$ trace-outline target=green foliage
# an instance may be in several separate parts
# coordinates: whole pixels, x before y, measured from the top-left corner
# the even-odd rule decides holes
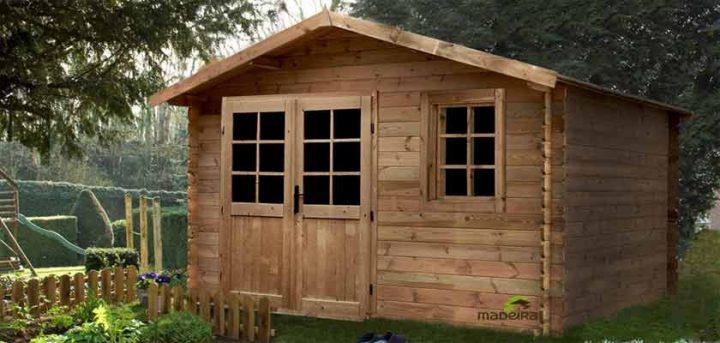
[[[82,263],[82,256],[79,255],[67,249],[56,241],[38,234],[25,227],[19,226],[17,240],[32,263],[34,267],[73,266]],[[56,232],[72,243],[77,244],[78,236],[78,231],[77,218],[73,216],[54,216],[50,217],[33,217],[27,218],[33,223],[45,229]]]
[[[119,138],[119,131],[113,124],[129,124],[134,106],[141,106],[148,95],[164,84],[164,68],[169,64],[196,56],[208,61],[224,40],[253,34],[260,14],[251,0],[223,0],[210,3],[193,0],[171,0],[145,1],[118,0],[114,1],[82,1],[71,5],[53,1],[0,1],[0,74],[0,127],[4,140],[16,140],[48,157],[52,146],[58,146],[63,154],[77,155],[81,151],[82,137],[96,138],[102,144]]]
[[[172,138],[165,142],[146,142],[130,136],[131,141],[118,143],[108,146],[101,146],[93,142],[84,143],[85,159],[69,159],[55,152],[46,160],[40,161],[31,150],[18,143],[0,143],[0,165],[18,180],[36,180],[61,181],[100,186],[114,186],[126,188],[146,188],[185,191],[187,184],[187,172],[186,113],[175,114],[177,125],[176,132]],[[105,203],[102,194],[95,192],[108,211],[110,216],[114,214],[112,208]]]
[[[54,328],[62,329],[66,329],[70,327],[75,323],[73,317],[68,310],[69,309],[65,306],[54,305],[47,311],[46,316],[50,323],[49,324]]]
[[[79,194],[71,212],[75,216],[78,218],[78,245],[83,248],[94,247],[112,247],[114,242],[114,237],[108,216],[104,209],[92,191],[88,190],[82,190]]]
[[[174,312],[163,316],[146,327],[143,334],[143,342],[171,343],[208,343],[213,339],[212,328],[206,321],[195,315],[185,312]]]
[[[32,343],[63,343],[67,342],[67,337],[66,337],[62,335],[53,334],[49,335],[42,335],[34,338],[29,342]]]
[[[139,267],[139,254],[135,249],[121,248],[87,248],[86,253],[85,266],[87,271],[94,270],[101,270],[105,268],[111,268],[117,266],[126,267],[132,265]]]
[[[690,108],[697,116],[682,126],[680,170],[680,229],[682,244],[690,241],[697,218],[709,210],[715,201],[715,192],[720,186],[720,95],[720,28],[717,24],[720,19],[720,8],[715,0],[682,1],[674,0],[646,1],[583,1],[582,6],[563,0],[535,1],[452,0],[444,1],[410,0],[358,0],[353,6],[353,14],[390,24],[399,25],[408,30],[557,70],[564,74],[616,90]]]
[[[152,197],[160,197],[163,206],[175,206],[179,203],[185,203],[188,195],[184,192],[150,191],[143,189],[126,189],[114,187],[105,187],[89,186],[64,182],[32,181],[18,181],[20,188],[20,212],[27,216],[43,216],[66,215],[70,214],[79,193],[84,190],[91,190],[100,202],[111,220],[123,219],[125,215],[125,208],[124,197],[127,192],[132,193],[135,209],[139,206],[138,201],[140,195]]]
[[[95,309],[105,304],[104,300],[100,298],[95,294],[93,292],[89,292],[85,300],[74,307],[72,314],[74,320],[78,322],[83,323],[92,321],[95,317]]]
[[[187,208],[183,207],[170,207],[161,209],[162,244],[163,248],[163,267],[172,269],[175,268],[185,268],[187,264]],[[112,223],[115,240],[115,246],[121,247],[126,246],[125,227],[125,220],[119,220]],[[139,226],[139,210],[135,210],[133,214],[134,232],[134,247],[140,247]],[[152,215],[153,211],[149,207],[148,214],[148,241],[153,243],[154,232],[152,228]],[[154,245],[149,243],[148,247],[151,264],[154,264]]]

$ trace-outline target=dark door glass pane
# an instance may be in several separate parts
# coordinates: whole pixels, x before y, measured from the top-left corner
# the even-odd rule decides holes
[[[495,149],[494,138],[490,137],[484,137],[482,138],[474,138],[473,141],[474,141],[473,162],[476,165],[495,165]]]
[[[285,112],[262,112],[260,118],[260,140],[283,140],[285,136]]]
[[[443,141],[445,141],[445,164],[450,165],[467,165],[467,138],[448,138]]]
[[[330,204],[329,192],[330,194],[329,176],[304,176],[303,181],[304,179],[303,193],[304,191],[304,204]]]
[[[445,128],[446,126],[445,133],[450,134],[467,133],[467,107],[450,107],[445,109],[445,121],[446,119]]]
[[[330,143],[304,143],[304,171],[313,172],[321,171],[326,172],[330,170]]]
[[[260,171],[265,171],[280,172],[284,171],[284,144],[260,144]]]
[[[445,194],[449,196],[467,196],[467,178],[465,169],[444,169],[445,175]]]
[[[256,171],[256,144],[232,144],[233,155],[232,162],[233,167],[232,170],[235,171]]]
[[[259,202],[262,203],[277,203],[275,204],[283,203],[284,199],[284,182],[283,176],[270,176],[261,175],[259,178],[258,190],[259,194]]]
[[[333,176],[333,205],[360,205],[360,176]]]
[[[474,117],[474,133],[495,133],[495,107],[473,107]]]
[[[304,139],[330,139],[330,110],[323,110],[321,111],[304,111]]]
[[[233,113],[233,140],[256,140],[257,136],[257,113]]]
[[[495,196],[495,169],[478,169],[473,171],[473,196]]]
[[[360,142],[351,142],[349,143],[334,143],[333,161],[334,165],[332,170],[336,171],[353,171],[360,172]]]
[[[238,202],[255,203],[255,176],[243,175],[232,175],[232,202]]]
[[[360,130],[361,122],[360,109],[342,109],[340,110],[334,110],[334,138],[360,138]]]

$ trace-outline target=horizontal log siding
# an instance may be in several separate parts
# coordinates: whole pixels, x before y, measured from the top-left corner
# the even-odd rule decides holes
[[[543,95],[517,80],[363,38],[345,42],[347,38],[314,41],[291,49],[284,49],[280,59],[281,70],[253,70],[216,86],[200,95],[205,97],[212,113],[219,113],[220,99],[225,96],[353,91],[368,93],[379,91],[378,167],[377,311],[376,316],[446,321],[468,325],[504,326],[529,331],[540,327],[537,321],[478,322],[478,310],[502,310],[502,304],[512,295],[528,295],[534,310],[539,304],[541,278],[540,249],[542,190]],[[506,212],[485,213],[462,209],[421,213],[420,164],[420,94],[424,91],[501,88],[507,89]],[[197,202],[192,208],[220,213],[215,205],[219,198],[219,117],[210,116],[198,122],[205,131],[189,133],[200,136],[202,144],[201,165],[190,169],[200,176],[190,187],[196,187],[198,196],[205,196],[206,203]],[[200,237],[191,244],[196,257],[190,261],[192,284],[218,285],[218,221],[197,221],[191,218],[192,224],[205,229],[192,232]],[[559,94],[555,105],[558,109],[554,124],[553,186],[555,229],[562,232],[563,164],[564,159],[562,98]],[[553,248],[553,284],[558,286],[563,274],[561,249]],[[562,234],[556,234],[553,243],[559,247],[563,245]]]
[[[190,109],[188,134],[189,135],[188,189],[189,205],[188,210],[189,240],[188,265],[189,283],[191,288],[208,289],[214,290],[220,288],[220,263],[219,234],[221,218],[220,207],[220,117],[219,112],[209,112],[204,107],[200,106]]]
[[[565,300],[564,326],[576,325],[594,317],[610,315],[627,306],[654,301],[664,294],[666,286],[667,175],[668,165],[668,113],[613,98],[570,88],[567,99],[566,200]]]

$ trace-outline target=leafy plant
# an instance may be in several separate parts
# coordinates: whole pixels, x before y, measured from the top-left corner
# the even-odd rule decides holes
[[[145,328],[142,337],[144,342],[169,343],[206,343],[212,341],[212,327],[205,321],[201,318],[188,312],[174,312],[163,316]]]
[[[69,312],[67,306],[56,306],[58,305],[52,307],[47,311],[46,315],[50,325],[55,328],[62,329],[66,329],[72,326],[75,322],[74,318]]]
[[[135,343],[140,342],[140,336],[142,332],[143,323],[135,318],[135,314],[130,307],[126,305],[114,307],[110,307],[105,304],[101,304],[93,310],[94,314],[94,322],[85,322],[80,326],[70,329],[66,334],[69,341],[79,343],[83,342],[94,343]]]
[[[89,293],[85,300],[77,305],[72,313],[74,320],[84,323],[87,322],[91,322],[95,317],[95,309],[106,304],[100,297],[99,299],[94,292],[89,292]]]
[[[64,343],[68,341],[68,339],[66,336],[53,334],[51,335],[41,335],[32,339],[29,343]]]

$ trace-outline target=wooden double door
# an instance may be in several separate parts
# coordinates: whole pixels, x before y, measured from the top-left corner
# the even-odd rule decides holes
[[[289,97],[241,97],[225,98],[223,102],[223,141],[222,145],[223,241],[223,285],[232,292],[254,296],[268,296],[277,310],[313,316],[356,319],[364,317],[369,309],[371,176],[371,135],[372,101],[370,96]]]

